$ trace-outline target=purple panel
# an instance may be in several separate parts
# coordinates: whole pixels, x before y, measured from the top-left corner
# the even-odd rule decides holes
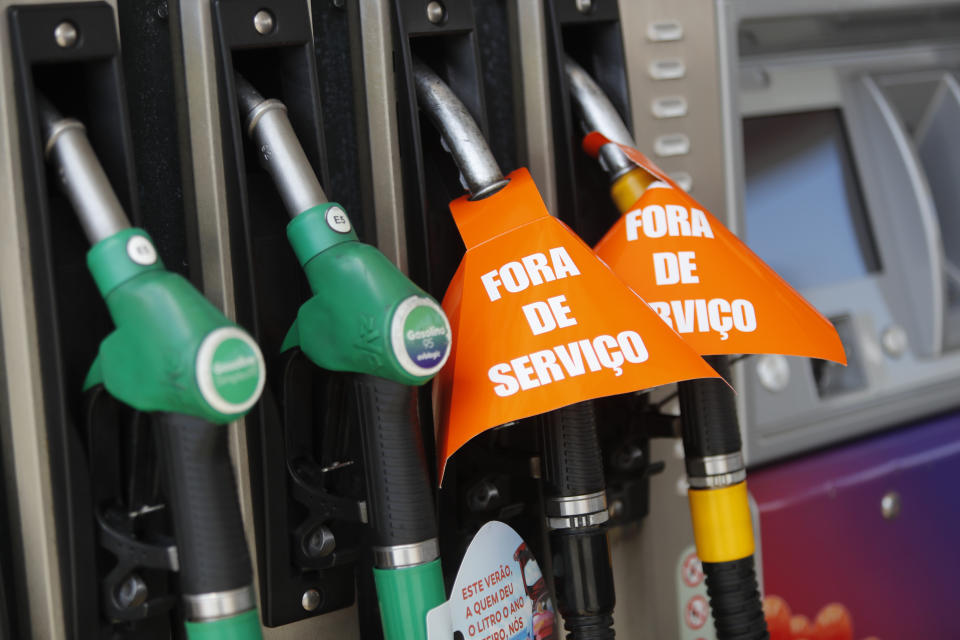
[[[957,478],[960,473],[960,413],[923,422],[818,454],[751,472],[748,486],[759,505],[765,591],[785,598],[793,611],[811,618],[829,602],[841,602],[852,612],[856,639],[876,634],[881,640],[960,639],[960,589],[957,585],[960,572],[960,495]],[[880,500],[890,491],[899,493],[901,508],[898,518],[884,519]]]

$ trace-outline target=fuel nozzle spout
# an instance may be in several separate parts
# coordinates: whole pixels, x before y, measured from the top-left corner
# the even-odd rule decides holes
[[[45,97],[38,94],[37,98],[43,133],[45,156],[57,172],[60,184],[76,212],[82,227],[90,243],[95,244],[131,226],[129,221],[88,139],[84,125],[79,120],[62,116],[53,104]]]
[[[505,186],[507,182],[476,122],[463,103],[442,79],[429,67],[418,59],[413,59],[413,71],[418,101],[420,106],[440,133],[446,147],[450,152],[461,173],[461,179],[472,200],[482,199],[495,193]]]
[[[568,55],[565,61],[565,72],[581,127],[584,134],[597,131],[613,142],[632,147],[636,146],[632,136],[619,114],[605,93],[587,72]],[[616,144],[607,144],[599,149],[598,160],[612,182],[637,167]]]
[[[260,163],[272,177],[290,216],[294,217],[311,208],[329,201],[294,131],[285,106],[280,100],[264,98],[249,81],[237,72],[235,78],[238,100],[246,131],[255,144]]]

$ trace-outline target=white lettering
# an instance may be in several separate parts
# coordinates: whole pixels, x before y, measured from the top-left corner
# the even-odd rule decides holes
[[[690,284],[699,283],[699,277],[693,274],[696,269],[696,265],[694,261],[696,257],[695,251],[682,251],[677,253],[680,270],[680,281],[685,284]]]
[[[556,357],[553,351],[549,350],[543,350],[530,354],[530,360],[537,375],[539,381],[542,386],[551,382],[560,380],[564,378],[563,372],[556,362]]]
[[[669,204],[665,207],[654,204],[627,213],[625,221],[626,235],[628,241],[637,241],[641,228],[646,237],[653,238],[684,236],[713,238],[714,236],[708,220],[703,211],[693,208],[688,211],[686,207],[675,204]]]
[[[557,355],[561,363],[569,376],[572,377],[584,374],[585,370],[579,344],[576,342],[572,342],[567,345],[559,345],[554,347],[554,351]]]
[[[532,379],[531,375],[535,373],[530,363],[529,356],[524,355],[520,357],[515,358],[510,361],[515,375],[519,383],[522,390],[528,390],[536,387],[540,385],[539,381]]]
[[[511,370],[510,364],[505,363],[499,363],[490,368],[488,372],[488,377],[491,382],[495,383],[494,392],[501,397],[506,397],[514,394],[519,390],[519,386],[515,378],[509,374]]]
[[[754,307],[750,302],[744,299],[736,299],[731,305],[731,310],[733,315],[734,327],[738,330],[744,332],[753,332],[757,327],[757,321]]]
[[[635,330],[624,330],[615,337],[605,334],[591,338],[587,338],[524,355],[493,366],[488,371],[488,377],[494,385],[493,390],[499,397],[507,397],[521,391],[525,391],[565,379],[585,374],[588,367],[592,373],[608,369],[618,376],[623,375],[623,367],[627,364],[638,364],[648,361],[649,355],[643,340]]]
[[[611,352],[610,349],[618,346],[617,341],[612,337],[608,335],[602,335],[597,337],[593,341],[593,346],[600,362],[606,368],[613,369],[618,377],[622,374],[622,370],[621,366],[624,362],[624,358],[618,349]]]
[[[555,280],[555,276],[553,271],[547,264],[547,258],[541,252],[520,258],[528,274],[533,285],[538,285],[546,282]]]
[[[556,325],[561,328],[577,325],[576,319],[569,316],[570,311],[570,307],[564,304],[566,300],[565,294],[548,298],[547,300],[553,315],[556,319]]]
[[[551,331],[558,326],[551,312],[550,306],[546,302],[540,301],[536,301],[522,306],[522,310],[534,336]]]
[[[643,208],[642,223],[643,229],[646,236],[652,238],[656,238],[663,237],[667,232],[666,215],[663,207],[656,205],[649,205]]]
[[[503,266],[500,270],[500,276],[504,286],[508,292],[515,293],[525,289],[531,284],[528,276],[520,262],[512,261]]]
[[[680,269],[676,255],[670,252],[658,252],[653,254],[655,278],[657,285],[670,285],[680,283]]]
[[[732,303],[721,297],[708,300],[702,299],[673,300],[668,302],[650,302],[649,304],[667,324],[681,334],[694,332],[696,324],[696,331],[702,333],[714,331],[720,334],[722,340],[726,340],[732,330],[748,333],[757,330],[757,320],[754,306],[750,301],[743,299],[736,299]]]
[[[507,263],[498,269],[481,275],[481,280],[491,302],[502,298],[501,288],[511,293],[520,292],[532,285],[536,286],[559,279],[580,275],[579,269],[573,261],[564,246],[549,249],[549,261],[543,253],[535,253]]]
[[[576,276],[580,275],[580,271],[569,255],[564,246],[552,248],[548,251],[552,261],[555,274],[558,279],[570,276]]]
[[[494,301],[501,298],[498,288],[501,283],[497,278],[498,272],[495,270],[484,274],[481,276],[481,280],[491,301]]]
[[[691,232],[690,225],[688,221],[688,211],[682,206],[672,204],[666,206],[666,212],[668,228],[668,234],[671,236],[690,236]]]
[[[692,207],[691,212],[691,232],[694,237],[701,237],[714,238],[713,232],[703,211]]]
[[[626,361],[633,363],[641,363],[647,360],[649,356],[646,348],[640,335],[631,329],[618,334],[617,338],[617,342]]]

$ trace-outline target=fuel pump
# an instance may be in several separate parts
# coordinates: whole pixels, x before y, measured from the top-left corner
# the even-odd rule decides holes
[[[688,494],[697,550],[702,562],[719,639],[768,637],[759,597],[753,558],[754,542],[745,482],[746,476],[733,391],[721,381],[679,382],[682,433],[689,490]],[[632,137],[616,110],[587,72],[568,57],[563,65],[572,97],[584,130],[602,132],[610,140],[634,147]],[[610,193],[620,212],[626,212],[656,179],[634,164],[615,143],[607,143],[599,149],[598,160],[611,181]],[[729,379],[727,357],[715,356],[707,359],[721,375]]]
[[[556,410],[543,417],[541,429],[543,487],[548,528],[550,532],[558,606],[572,638],[590,638],[613,637],[612,618],[615,599],[605,525],[608,519],[602,462],[592,403],[587,401]],[[464,105],[436,73],[421,61],[413,59],[413,71],[417,97],[421,107],[438,130],[461,172],[462,181],[474,201],[491,196],[507,184],[478,127]]]
[[[227,319],[182,277],[166,270],[146,232],[131,226],[85,135],[83,125],[75,119],[62,118],[50,103],[39,97],[47,159],[54,168],[92,246],[86,262],[117,328],[105,339],[83,385],[87,388],[102,384],[108,393],[123,403],[154,416],[156,441],[165,472],[165,486],[177,541],[176,554],[187,634],[191,638],[260,638],[260,627],[251,582],[251,572],[227,442],[226,423],[243,415],[256,403],[266,381],[262,355],[250,336]]]
[[[288,238],[308,278],[314,296],[302,306],[282,349],[298,346],[315,365],[331,370],[354,372],[353,383],[357,395],[367,488],[369,520],[373,529],[374,569],[384,634],[387,639],[425,639],[426,612],[442,602],[445,594],[440,566],[436,519],[422,439],[409,387],[424,384],[443,366],[449,353],[450,327],[439,305],[405,277],[385,256],[372,246],[359,242],[345,211],[339,205],[328,201],[295,135],[280,100],[265,100],[248,81],[238,74],[236,82],[246,129],[261,153],[258,159],[274,180],[292,221],[287,228]],[[358,323],[362,345],[356,341]]]

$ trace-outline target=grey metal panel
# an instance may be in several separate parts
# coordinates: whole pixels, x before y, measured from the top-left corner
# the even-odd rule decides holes
[[[37,0],[0,0],[0,14],[4,17],[0,32],[0,226],[4,231],[0,235],[0,310],[8,408],[8,420],[1,424],[6,469],[13,474],[14,495],[8,496],[8,504],[18,507],[22,547],[13,551],[20,554],[27,569],[25,586],[31,632],[36,638],[62,638],[65,628],[50,476],[37,340],[34,301],[26,223],[23,217],[25,207],[19,149],[19,127],[17,119],[13,71],[6,15],[10,5],[53,4]],[[109,0],[109,4],[116,10],[116,1]]]
[[[545,15],[541,0],[512,0],[516,2],[517,19],[519,32],[520,62],[523,86],[523,120],[525,124],[528,168],[538,187],[548,210],[555,214],[556,194],[556,178],[548,71]]]
[[[960,348],[960,182],[957,178],[960,173],[960,85],[954,75],[944,74],[941,79],[924,115],[916,127],[915,138],[918,152],[936,205],[943,251],[942,271],[948,283],[948,293],[944,316],[943,341],[946,348]]]
[[[672,177],[685,172],[692,178],[691,194],[723,219],[725,215],[723,142],[721,120],[721,100],[715,7],[710,3],[688,3],[669,0],[620,0],[619,7],[622,21],[634,136],[641,152],[648,155]],[[690,140],[690,152],[667,157],[658,157],[655,152],[655,139],[673,134],[685,134]],[[683,96],[688,106],[685,116],[667,118],[657,117],[654,111],[654,100],[668,96]],[[651,76],[650,64],[660,60],[682,60],[685,71],[681,78],[658,80]],[[683,29],[680,39],[656,40],[650,38],[651,26],[661,21],[669,21]]]
[[[403,271],[407,273],[407,258],[398,136],[390,3],[384,0],[360,0],[360,12],[363,52],[370,148],[370,157],[377,159],[372,164],[374,199],[378,248]]]

